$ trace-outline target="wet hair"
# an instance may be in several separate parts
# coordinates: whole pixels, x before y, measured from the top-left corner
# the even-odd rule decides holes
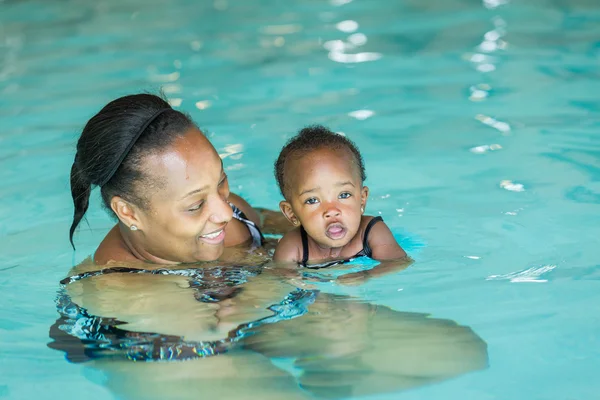
[[[118,196],[140,207],[147,207],[148,188],[160,186],[161,182],[151,181],[142,167],[143,158],[148,155],[162,151],[170,145],[175,138],[183,136],[189,129],[196,126],[189,116],[171,108],[167,101],[158,96],[150,94],[136,94],[122,97],[110,102],[87,122],[77,143],[77,149],[70,176],[71,192],[74,205],[74,216],[68,237],[74,249],[73,234],[88,209],[92,185],[101,186],[101,196],[105,207],[110,210],[110,201],[114,196]]]
[[[354,142],[342,135],[333,132],[324,126],[318,125],[312,125],[306,127],[301,130],[284,145],[274,166],[274,171],[278,186],[284,198],[288,199],[289,189],[286,178],[286,162],[290,159],[297,159],[313,151],[324,148],[335,149],[345,149],[352,155],[354,164],[358,168],[362,184],[366,179],[366,175],[363,158]]]

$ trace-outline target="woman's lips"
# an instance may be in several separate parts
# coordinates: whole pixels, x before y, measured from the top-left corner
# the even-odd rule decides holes
[[[333,240],[337,240],[341,239],[345,236],[347,231],[346,229],[342,224],[338,223],[334,223],[330,225],[329,225],[326,230],[326,236]]]
[[[221,229],[204,235],[200,235],[199,238],[202,241],[209,244],[218,244],[222,243],[225,237],[225,231],[224,227]]]

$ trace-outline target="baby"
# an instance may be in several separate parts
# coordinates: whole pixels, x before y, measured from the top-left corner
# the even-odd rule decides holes
[[[284,146],[275,164],[275,174],[281,192],[285,199],[280,204],[281,211],[296,228],[285,234],[278,244],[274,256],[275,262],[294,262],[306,267],[308,262],[317,263],[322,267],[337,264],[363,255],[378,260],[400,259],[406,257],[406,253],[398,244],[382,218],[364,215],[369,189],[362,184],[366,178],[362,157],[354,143],[345,137],[337,134],[322,126],[311,126],[303,129]]]

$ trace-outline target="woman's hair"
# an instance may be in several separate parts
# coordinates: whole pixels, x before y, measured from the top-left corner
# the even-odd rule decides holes
[[[176,137],[183,136],[187,130],[195,126],[190,117],[174,109],[161,97],[150,94],[136,94],[119,98],[109,103],[87,122],[77,143],[77,149],[70,177],[71,190],[74,206],[74,215],[69,236],[73,248],[73,234],[88,208],[92,185],[100,186],[103,203],[109,210],[112,197],[117,195],[132,203],[142,207],[147,207],[147,190],[140,189],[155,186],[161,182],[141,182],[149,178],[142,168],[142,160],[144,156],[162,151],[171,144]]]
[[[339,149],[345,149],[351,154],[352,161],[358,169],[362,183],[366,180],[366,176],[363,158],[355,143],[344,136],[333,132],[324,126],[318,125],[312,125],[304,128],[287,142],[282,149],[279,156],[274,165],[274,173],[280,190],[283,196],[288,199],[288,185],[286,177],[286,161],[291,158],[299,158],[315,150],[326,148],[338,150]]]

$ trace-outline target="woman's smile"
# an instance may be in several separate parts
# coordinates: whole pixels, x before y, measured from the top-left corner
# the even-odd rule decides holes
[[[199,238],[202,241],[209,244],[219,244],[223,242],[225,237],[225,227],[222,228],[218,230],[204,235],[200,235]]]

